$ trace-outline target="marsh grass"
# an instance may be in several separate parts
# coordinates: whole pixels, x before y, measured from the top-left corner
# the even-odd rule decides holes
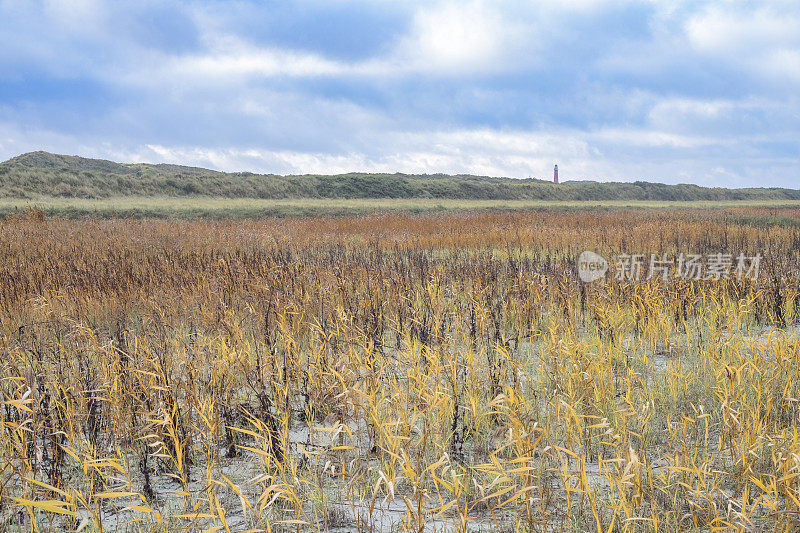
[[[648,211],[501,213],[218,222],[51,220],[35,212],[0,223],[0,415],[0,520],[6,530],[158,531],[471,530],[580,531],[797,530],[800,510],[800,443],[797,436],[800,355],[797,228],[733,224],[720,213]],[[616,251],[765,253],[763,279],[625,283],[611,279],[582,287],[575,274],[574,258],[587,247],[606,254]]]

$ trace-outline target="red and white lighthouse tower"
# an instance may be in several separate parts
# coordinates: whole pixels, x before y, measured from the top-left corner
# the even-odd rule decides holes
[[[553,180],[555,184],[557,184],[559,183],[558,176],[558,166],[557,163],[554,167],[554,176]]]

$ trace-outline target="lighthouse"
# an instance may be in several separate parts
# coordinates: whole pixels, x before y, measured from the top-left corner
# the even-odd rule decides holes
[[[559,183],[558,178],[558,166],[557,163],[554,167],[554,176],[553,180],[555,184],[557,184]]]

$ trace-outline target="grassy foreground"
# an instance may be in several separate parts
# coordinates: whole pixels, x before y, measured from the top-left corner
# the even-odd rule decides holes
[[[403,199],[269,199],[235,198],[141,197],[116,197],[99,199],[59,198],[44,197],[37,199],[0,198],[0,216],[18,213],[29,208],[38,208],[48,216],[75,218],[88,216],[100,218],[128,218],[227,219],[279,217],[360,215],[384,212],[426,213],[452,211],[506,211],[540,209],[575,210],[598,209],[645,209],[767,207],[800,207],[800,200],[687,201],[644,201],[640,200],[568,201],[533,200],[476,200],[407,198]]]
[[[727,215],[764,219],[774,210],[738,207],[732,210],[535,211],[220,221],[48,219],[35,212],[0,220],[0,531],[172,532],[440,531],[551,532],[799,531],[800,511],[800,227],[740,224]],[[610,259],[624,252],[675,256],[681,253],[762,255],[761,275],[686,280],[674,276],[633,282],[608,276],[589,285],[578,281],[576,255],[590,249]],[[785,220],[800,220],[800,209],[780,211]]]

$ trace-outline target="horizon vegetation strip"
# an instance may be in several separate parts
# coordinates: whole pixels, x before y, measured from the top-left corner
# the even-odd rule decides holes
[[[556,210],[617,209],[720,209],[740,207],[768,207],[778,209],[800,207],[800,200],[688,201],[638,201],[634,200],[602,201],[497,200],[465,200],[421,198],[417,199],[283,199],[151,197],[115,197],[102,199],[50,198],[24,199],[0,198],[0,215],[8,215],[30,208],[42,210],[46,215],[70,218],[96,216],[101,218],[133,216],[137,218],[253,218],[307,216],[341,216],[390,212],[408,212],[415,213],[457,211],[507,211],[541,209]]]

